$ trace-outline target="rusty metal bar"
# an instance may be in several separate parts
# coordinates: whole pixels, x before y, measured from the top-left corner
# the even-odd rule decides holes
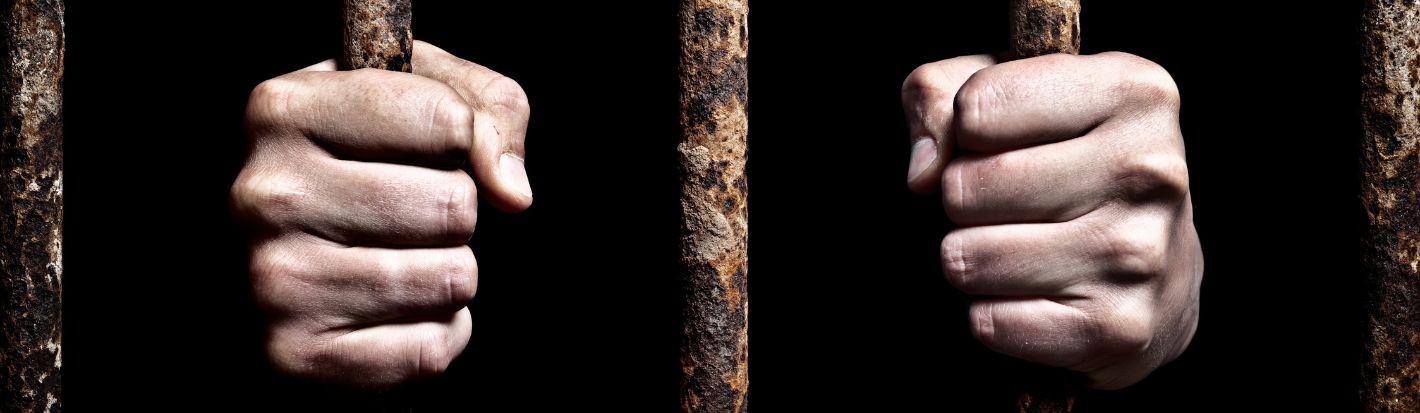
[[[682,197],[681,259],[686,301],[683,316],[681,408],[685,412],[744,412],[748,387],[747,360],[747,185],[745,176],[747,131],[747,0],[682,0],[680,10],[680,101],[682,136],[678,148],[681,170]]]
[[[343,42],[339,64],[342,70],[369,68],[407,72],[411,72],[411,54],[413,43],[411,27],[411,0],[344,0],[344,19]]]
[[[62,0],[15,0],[3,8],[5,55],[0,91],[6,109],[0,146],[0,252],[0,331],[0,412],[52,412],[61,410],[61,357],[63,161],[62,144],[62,83],[64,72],[64,4]]]
[[[1009,27],[1011,48],[1008,59],[1021,59],[1056,53],[1078,54],[1080,50],[1080,0],[1010,0]],[[1055,369],[1040,368],[1023,377],[1016,405],[1020,413],[1052,413],[1073,411],[1077,392],[1082,379],[1076,374]]]
[[[1079,0],[1010,0],[1010,20],[1011,52],[1014,59],[1034,57],[1054,53],[1078,54],[1080,49],[1080,7]]]
[[[1365,409],[1370,412],[1420,412],[1420,267],[1420,162],[1420,72],[1420,48],[1420,6],[1410,1],[1367,0],[1365,4],[1361,26],[1363,63],[1361,97],[1361,199],[1367,215],[1362,259],[1366,273],[1365,313],[1367,322],[1363,343],[1364,348],[1361,395]]]

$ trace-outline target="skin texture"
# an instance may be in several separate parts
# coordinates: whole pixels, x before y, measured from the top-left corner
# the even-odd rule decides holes
[[[370,69],[337,72],[331,60],[259,84],[250,96],[244,121],[252,150],[231,191],[234,213],[252,228],[250,270],[255,297],[270,317],[267,345],[270,360],[277,369],[293,376],[377,389],[442,372],[468,343],[471,325],[467,304],[473,297],[477,286],[476,257],[466,244],[475,229],[478,197],[509,213],[525,210],[533,200],[523,165],[523,144],[529,113],[526,96],[518,83],[486,68],[455,57],[427,43],[414,42],[413,74]]]
[[[1142,58],[1119,52],[1089,56],[1051,55],[1000,63],[990,56],[968,56],[922,65],[905,80],[902,96],[913,142],[908,175],[909,188],[921,193],[941,192],[946,213],[957,226],[941,243],[943,270],[952,285],[975,297],[969,313],[974,336],[988,348],[1017,358],[1086,373],[1093,388],[1118,389],[1135,383],[1185,350],[1196,328],[1203,259],[1192,219],[1184,145],[1178,122],[1180,95],[1166,70]]]

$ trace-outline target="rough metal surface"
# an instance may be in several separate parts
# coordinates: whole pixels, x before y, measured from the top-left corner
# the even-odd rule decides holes
[[[1075,372],[1057,368],[1036,365],[1017,369],[1019,394],[1016,403],[1016,411],[1020,413],[1051,413],[1075,411],[1077,395],[1084,386],[1084,376]]]
[[[682,226],[681,251],[686,293],[682,350],[682,410],[686,412],[744,412],[748,386],[747,363],[747,233],[745,160],[747,128],[747,0],[682,0],[680,12],[680,68],[682,140],[678,146],[682,172]]]
[[[64,6],[61,0],[14,0],[3,9],[5,56],[0,91],[6,110],[0,149],[0,270],[3,274],[0,286],[0,370],[0,412],[52,412],[61,411],[61,310],[63,170],[61,110],[64,67]]]
[[[1014,57],[1023,58],[1061,52],[1075,54],[1079,53],[1080,47],[1080,5],[1078,0],[1011,0],[1010,17],[1011,51]]]
[[[1420,13],[1420,6],[1409,0],[1367,0],[1361,26],[1364,67],[1362,74],[1362,175],[1361,198],[1368,217],[1363,259],[1367,273],[1366,314],[1368,325],[1364,339],[1361,397],[1368,412],[1420,412],[1420,267],[1420,193],[1420,109]]]
[[[411,0],[344,0],[344,32],[340,66],[344,70],[366,68],[371,68],[407,72],[411,71],[411,53],[413,42],[411,27]]]
[[[1080,49],[1080,5],[1078,0],[1010,0],[1010,59],[1021,59],[1056,53],[1078,54]],[[1070,412],[1074,410],[1080,379],[1076,373],[1043,368],[1022,375],[1016,407],[1019,413],[1045,413]]]

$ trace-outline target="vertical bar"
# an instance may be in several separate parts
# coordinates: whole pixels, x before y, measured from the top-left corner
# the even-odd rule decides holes
[[[1011,41],[1010,59],[1021,59],[1056,53],[1078,54],[1080,50],[1080,5],[1078,0],[1011,0],[1009,30]],[[1082,378],[1071,372],[1041,367],[1023,375],[1016,406],[1019,412],[1048,413],[1073,411],[1076,392]]]
[[[1411,1],[1387,0],[1369,0],[1365,2],[1361,26],[1364,69],[1361,78],[1361,124],[1363,132],[1361,146],[1361,199],[1367,215],[1362,259],[1366,273],[1365,313],[1368,327],[1363,338],[1362,397],[1365,410],[1371,412],[1420,412],[1420,267],[1420,183],[1420,71],[1420,6]]]
[[[5,56],[0,90],[6,109],[0,148],[0,241],[0,271],[4,271],[0,286],[0,369],[0,411],[17,412],[61,411],[61,306],[63,177],[62,131],[62,82],[64,71],[64,3],[60,0],[13,0],[3,9]]]
[[[344,19],[343,42],[339,64],[340,69],[346,70],[369,68],[406,72],[411,72],[411,54],[413,42],[411,27],[412,16],[411,9],[411,0],[344,0]]]
[[[1079,17],[1080,9],[1079,0],[1010,0],[1010,21],[1011,51],[1014,59],[1027,58],[1056,53],[1078,54],[1080,49]]]
[[[682,0],[680,11],[680,100],[682,136],[678,149],[681,168],[682,198],[681,259],[686,301],[683,316],[681,407],[684,412],[744,412],[748,386],[747,363],[747,223],[745,161],[747,129],[747,0]]]

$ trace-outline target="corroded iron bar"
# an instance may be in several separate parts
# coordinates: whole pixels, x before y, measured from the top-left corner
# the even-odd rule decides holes
[[[1367,215],[1364,237],[1363,262],[1366,273],[1365,312],[1367,323],[1363,340],[1364,349],[1361,393],[1366,412],[1420,412],[1420,268],[1420,163],[1420,71],[1420,6],[1410,1],[1367,0],[1365,4],[1361,26],[1364,69],[1361,78],[1361,199]]]
[[[1080,5],[1078,0],[1011,0],[1010,20],[1011,51],[1014,58],[1025,58],[1054,53],[1063,53],[1078,54],[1080,49]]]
[[[680,101],[682,134],[678,149],[681,167],[682,213],[681,258],[686,301],[683,313],[682,368],[684,373],[680,402],[684,412],[744,412],[748,386],[747,363],[747,233],[745,160],[747,129],[747,0],[682,0],[680,11]]]
[[[61,390],[62,336],[61,332],[63,179],[62,122],[62,82],[64,74],[64,3],[60,0],[14,0],[3,8],[5,58],[0,89],[6,110],[0,147],[0,273],[0,331],[0,407],[1,412],[61,412]]]
[[[339,66],[343,70],[370,68],[407,72],[411,72],[411,53],[413,42],[411,27],[411,0],[344,0],[344,25],[343,44]]]

